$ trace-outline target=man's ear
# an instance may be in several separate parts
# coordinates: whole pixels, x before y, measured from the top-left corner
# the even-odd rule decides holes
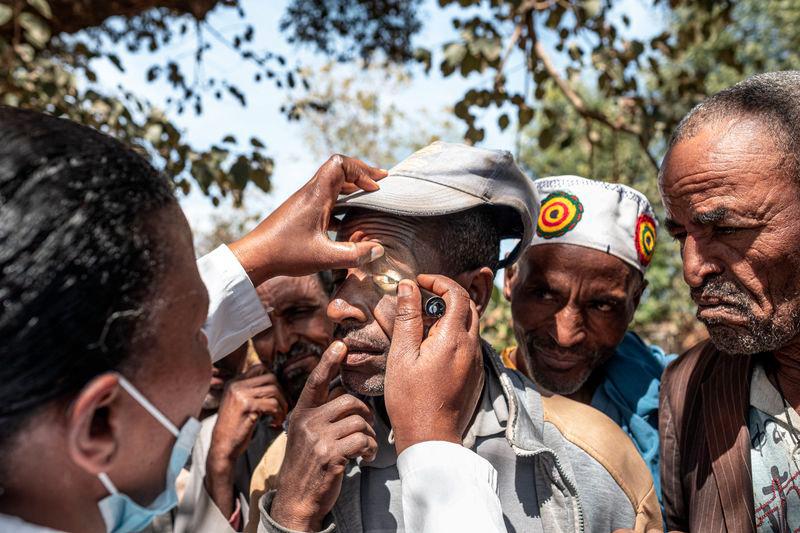
[[[466,288],[471,299],[475,302],[479,315],[482,315],[486,309],[490,301],[494,285],[494,275],[491,269],[487,267],[482,267],[472,271],[466,272],[459,276],[457,280],[462,286]]]
[[[511,302],[511,291],[517,272],[517,262],[507,265],[504,269],[504,274],[503,295],[507,301]]]
[[[641,282],[639,284],[637,291],[634,296],[634,309],[638,308],[642,296],[649,283],[646,279],[642,278]]]
[[[71,459],[84,470],[95,475],[108,470],[119,446],[117,422],[120,418],[121,400],[122,390],[114,374],[107,373],[92,379],[80,392],[68,408],[66,424],[66,439],[67,451]]]

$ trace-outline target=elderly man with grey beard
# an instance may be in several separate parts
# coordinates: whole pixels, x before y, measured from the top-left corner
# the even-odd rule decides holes
[[[309,375],[332,340],[333,324],[325,314],[333,284],[329,271],[301,277],[277,276],[256,287],[256,292],[273,326],[252,338],[252,346],[261,363],[252,367],[226,384],[217,414],[205,420],[194,450],[186,494],[179,505],[175,531],[220,531],[239,530],[248,522],[251,479],[266,451],[275,442],[284,438],[281,424],[286,414],[296,403]]]
[[[714,95],[690,112],[674,132],[659,178],[667,216],[666,228],[681,245],[684,278],[698,307],[697,318],[706,325],[711,338],[688,351],[667,369],[661,385],[660,424],[662,451],[662,489],[668,529],[687,531],[796,531],[800,525],[800,296],[800,71],[761,74]]]

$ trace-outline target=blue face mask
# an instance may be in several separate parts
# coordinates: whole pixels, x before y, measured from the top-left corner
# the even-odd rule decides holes
[[[142,530],[157,516],[165,513],[177,505],[177,496],[175,482],[180,471],[187,461],[201,426],[198,420],[192,417],[187,420],[180,430],[173,424],[126,379],[118,375],[119,383],[134,399],[169,431],[176,437],[166,475],[166,488],[149,506],[143,507],[126,495],[119,492],[106,473],[100,473],[98,477],[110,494],[97,503],[109,533],[128,533]]]

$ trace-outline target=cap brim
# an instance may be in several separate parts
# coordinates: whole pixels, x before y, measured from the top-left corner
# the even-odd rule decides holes
[[[333,214],[340,214],[351,208],[362,208],[394,214],[409,216],[439,216],[463,211],[486,203],[482,198],[436,183],[399,175],[392,175],[379,181],[380,189],[373,192],[359,191],[339,198]]]

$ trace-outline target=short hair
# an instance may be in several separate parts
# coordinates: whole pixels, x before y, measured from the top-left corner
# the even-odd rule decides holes
[[[704,125],[722,120],[743,117],[751,117],[758,120],[769,131],[777,145],[793,163],[792,173],[800,180],[800,71],[781,71],[760,74],[751,77],[710,97],[692,109],[680,122],[672,134],[669,144],[670,149],[678,143],[695,136]]]
[[[434,233],[434,248],[441,251],[440,266],[445,274],[453,275],[483,267],[488,267],[496,274],[500,259],[500,234],[494,209],[489,206],[481,206],[449,215],[433,217],[429,222]]]
[[[362,207],[348,208],[344,215],[344,220],[369,214],[386,217],[401,218],[413,223],[416,241],[427,251],[431,251],[434,257],[416,255],[416,259],[428,273],[440,273],[451,277],[461,273],[483,267],[489,267],[495,274],[499,266],[500,241],[501,237],[497,220],[501,210],[493,206],[484,205],[448,215],[428,216],[409,216],[385,213]],[[438,272],[431,271],[438,268]]]
[[[0,303],[0,446],[5,445],[37,409],[56,399],[66,399],[77,393],[91,378],[129,363],[133,340],[146,316],[146,300],[150,298],[169,246],[160,242],[146,226],[149,215],[176,201],[171,184],[141,156],[113,138],[76,123],[31,111],[0,106]]]

